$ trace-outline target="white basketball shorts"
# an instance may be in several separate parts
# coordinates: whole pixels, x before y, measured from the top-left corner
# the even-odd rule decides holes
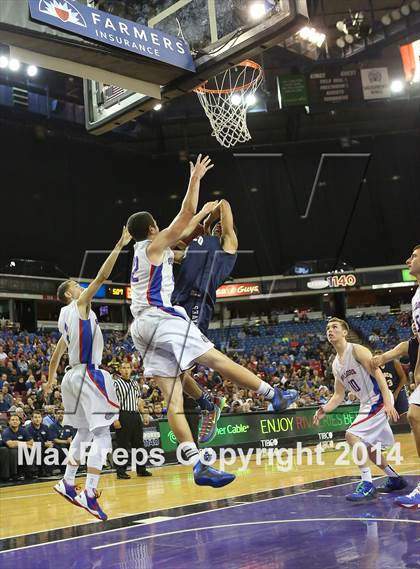
[[[197,327],[189,318],[185,310],[179,306],[171,308],[165,308],[151,307],[144,310],[136,317],[131,326],[131,333],[135,347],[143,357],[144,377],[177,377],[192,366],[197,358],[213,348],[213,344]]]
[[[393,433],[387,417],[382,406],[380,406],[377,410],[370,406],[365,407],[361,406],[358,415],[353,423],[347,430],[351,433],[358,437],[364,442],[370,445],[374,445],[379,443],[383,446],[392,446],[395,441]]]
[[[410,394],[409,400],[409,404],[413,404],[420,405],[420,386],[419,384],[411,395]]]
[[[98,427],[107,426],[119,418],[119,405],[111,375],[106,371],[92,365],[80,364],[71,368],[65,375],[62,382],[62,396],[64,408],[64,424],[79,428],[92,430]]]

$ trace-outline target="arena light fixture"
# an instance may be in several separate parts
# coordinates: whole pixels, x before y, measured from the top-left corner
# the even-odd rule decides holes
[[[327,279],[323,278],[319,278],[317,279],[313,279],[309,281],[306,283],[308,288],[312,290],[320,290],[329,287],[329,284]]]
[[[343,49],[346,45],[346,41],[345,43],[344,37],[340,37],[336,40],[336,44],[339,48]]]
[[[389,14],[384,14],[386,15],[382,16],[381,21],[384,26],[389,26],[392,22],[391,18]]]
[[[9,62],[9,69],[14,72],[19,70],[21,65],[19,60],[15,59],[10,59]]]
[[[347,27],[345,22],[340,20],[336,22],[336,28],[341,32],[345,34],[347,33]]]
[[[349,34],[346,34],[344,37],[345,42],[349,44],[352,44],[354,42],[354,38],[353,35]]]
[[[253,95],[252,93],[246,96],[246,102],[248,106],[252,106],[256,104],[257,100],[257,98],[254,93]]]
[[[160,103],[158,103],[153,107],[155,111],[158,111],[162,109],[162,104]]]
[[[262,1],[255,1],[250,5],[249,10],[249,14],[250,18],[254,20],[258,20],[264,17],[267,11],[266,8],[265,3]]]
[[[240,104],[241,102],[241,96],[237,93],[233,93],[231,96],[231,103],[236,106]]]
[[[404,83],[402,80],[398,79],[394,80],[393,80],[390,85],[391,92],[395,94],[398,94],[404,91]]]
[[[391,11],[391,17],[394,21],[398,21],[400,20],[402,16],[400,10],[396,9]]]
[[[306,26],[305,25],[298,33],[301,39],[309,42],[321,47],[324,42],[326,38],[325,34],[317,31],[315,28]]]
[[[401,6],[400,11],[402,15],[406,17],[409,16],[411,10],[409,5],[405,4],[406,5]]]
[[[9,62],[8,57],[7,57],[3,55],[1,56],[0,57],[0,68],[3,69],[8,67]]]
[[[414,11],[420,11],[420,0],[413,0],[410,5],[411,9]]]
[[[27,68],[27,74],[29,77],[33,77],[37,75],[38,71],[38,68],[34,65],[29,65]]]

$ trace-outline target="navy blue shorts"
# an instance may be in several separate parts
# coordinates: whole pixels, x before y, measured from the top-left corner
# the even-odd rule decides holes
[[[396,410],[400,415],[407,412],[409,406],[407,394],[404,388],[402,388],[396,400],[394,405]]]
[[[212,305],[204,301],[200,298],[196,297],[190,297],[186,302],[182,304],[183,307],[191,319],[197,326],[201,332],[206,336],[208,332],[209,325],[212,319],[214,310]]]

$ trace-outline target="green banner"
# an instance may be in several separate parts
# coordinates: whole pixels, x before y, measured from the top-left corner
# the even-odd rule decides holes
[[[288,75],[286,76],[281,76],[277,77],[278,95],[280,108],[292,106],[304,106],[309,105],[308,98],[306,79],[305,75]]]
[[[406,269],[402,269],[402,271],[401,272],[403,281],[406,282],[416,281],[416,278],[410,274],[409,270],[407,267]]]
[[[305,436],[328,432],[344,432],[354,420],[358,413],[359,405],[344,405],[337,408],[333,413],[329,414],[321,421],[319,426],[313,426],[312,421],[316,408],[312,407],[295,409],[283,412],[281,415],[272,413],[257,413],[226,415],[221,416],[218,423],[217,434],[211,443],[210,447],[228,447],[239,446],[244,443],[255,443],[259,445],[260,441],[268,439],[294,438],[298,440]],[[161,420],[159,424],[161,437],[161,447],[166,452],[176,452],[177,441],[166,420]]]

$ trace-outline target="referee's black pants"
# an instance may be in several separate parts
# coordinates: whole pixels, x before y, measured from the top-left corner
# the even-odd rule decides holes
[[[116,434],[116,438],[117,448],[123,448],[127,450],[129,456],[125,462],[116,468],[117,474],[126,473],[127,465],[131,459],[131,449],[135,449],[144,448],[143,437],[143,424],[139,413],[132,411],[120,411],[119,418],[121,428],[115,430]],[[146,469],[145,465],[136,465],[136,470],[138,474],[143,473]],[[137,460],[141,460],[141,455],[139,455]]]

